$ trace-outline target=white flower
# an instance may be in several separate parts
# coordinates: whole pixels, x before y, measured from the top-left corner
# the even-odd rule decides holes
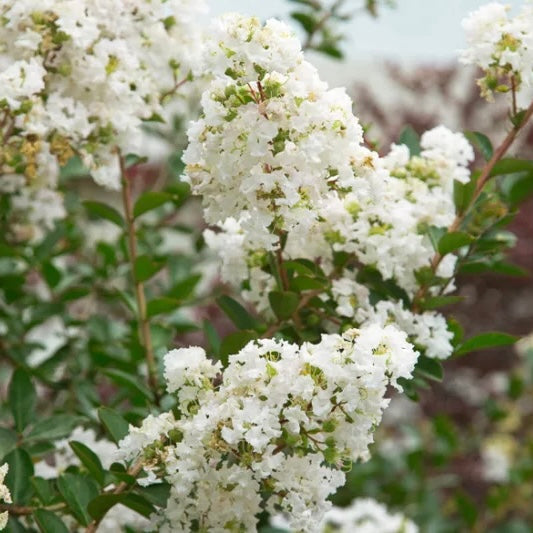
[[[512,437],[507,435],[496,435],[488,439],[483,443],[481,451],[482,465],[482,471],[484,479],[489,482],[504,483],[509,479],[510,471],[513,460],[513,454],[515,447],[515,443]]]
[[[9,465],[6,463],[0,466],[0,501],[7,503],[12,503],[11,495],[8,487],[4,483],[5,477],[9,469]],[[9,516],[7,511],[0,513],[0,531],[6,527]]]
[[[50,151],[62,164],[76,151],[90,169],[98,183],[113,188],[119,187],[116,145],[126,154],[141,146],[141,122],[161,113],[179,81],[185,80],[191,71],[200,69],[202,31],[196,20],[207,10],[204,0],[121,0],[112,3],[66,0],[38,2],[34,0],[7,0],[1,7],[2,23],[0,30],[0,83],[5,104],[2,108],[2,117],[13,121],[11,144],[18,143],[28,165],[32,168],[23,140],[27,135],[37,136],[39,142],[50,142]]]
[[[418,527],[411,521],[400,513],[392,513],[383,505],[371,499],[355,499],[351,505],[345,508],[336,507],[327,513],[324,520],[324,524],[328,532],[349,533],[356,531],[360,533],[418,533]]]
[[[510,6],[492,2],[479,8],[464,19],[462,24],[466,34],[468,48],[461,52],[461,61],[466,64],[475,64],[484,70],[484,77],[478,80],[483,95],[491,100],[493,91],[507,92],[516,89],[519,102],[522,93],[529,93],[533,85],[533,7],[530,2],[524,6],[521,12],[514,17],[509,16]]]
[[[326,498],[344,482],[343,464],[369,458],[368,447],[389,400],[385,397],[389,385],[395,385],[399,377],[410,377],[418,355],[406,340],[406,335],[392,326],[381,327],[375,324],[358,330],[349,330],[342,335],[324,335],[318,344],[305,343],[301,346],[274,339],[262,339],[248,343],[239,353],[229,356],[228,366],[215,382],[220,367],[209,362],[202,348],[175,349],[165,357],[165,374],[169,392],[177,394],[180,407],[180,417],[175,419],[171,412],[146,418],[140,428],[130,427],[130,433],[120,444],[122,458],[145,457],[146,483],[156,482],[156,477],[163,477],[172,487],[171,496],[158,525],[160,531],[188,531],[196,521],[205,529],[217,531],[230,522],[233,530],[254,531],[266,487],[274,488],[267,502],[267,509],[285,512],[296,529],[312,530],[330,506]]]

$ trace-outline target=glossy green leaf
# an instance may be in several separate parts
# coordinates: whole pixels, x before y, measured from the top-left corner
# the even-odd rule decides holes
[[[309,290],[325,290],[327,286],[327,282],[323,280],[318,279],[314,277],[306,276],[298,276],[290,281],[290,288],[295,291],[298,292]]]
[[[15,432],[7,428],[0,427],[0,466],[2,463],[2,458],[14,449],[15,449],[17,442],[17,436]]]
[[[167,483],[163,482],[147,486],[148,487],[138,488],[137,490],[140,494],[153,504],[159,507],[165,507],[170,493],[171,486]]]
[[[149,402],[153,401],[153,396],[151,392],[135,374],[130,374],[130,373],[115,369],[105,369],[101,371],[118,385],[126,388],[142,397]]]
[[[69,530],[59,516],[54,512],[43,509],[37,509],[33,515],[41,533],[69,533]]]
[[[67,472],[60,476],[57,483],[59,491],[76,518],[82,525],[87,526],[92,520],[88,512],[87,507],[90,501],[94,499],[98,494],[98,487],[94,482],[80,475],[73,474]]]
[[[240,329],[246,330],[247,329],[255,329],[258,325],[258,321],[238,302],[232,298],[226,295],[223,295],[216,300],[219,306],[235,325]]]
[[[446,233],[440,240],[438,246],[440,255],[446,255],[472,243],[474,239],[466,233],[462,232],[454,232],[452,233]]]
[[[223,365],[223,366],[227,366],[228,362],[228,356],[237,353],[247,344],[258,337],[257,333],[254,331],[244,330],[232,333],[228,335],[223,339],[220,347],[219,358]]]
[[[172,298],[165,297],[161,297],[150,301],[147,305],[147,316],[152,317],[161,314],[165,314],[174,311],[180,307],[181,303],[180,301]]]
[[[7,455],[3,461],[9,465],[8,473],[5,478],[5,485],[9,488],[13,502],[20,505],[25,504],[30,500],[33,491],[31,483],[31,478],[34,473],[33,463],[31,457],[25,449],[21,448],[16,448]]]
[[[470,181],[464,184],[458,181],[454,181],[454,203],[458,214],[463,214],[467,210],[471,203],[474,195],[476,184],[477,178],[480,174],[473,174]]]
[[[147,518],[156,510],[149,501],[141,495],[132,493],[124,493],[122,494],[102,494],[97,496],[88,503],[88,510],[90,514],[94,519],[99,520],[115,505],[120,503]]]
[[[27,437],[27,441],[46,440],[55,440],[67,437],[80,422],[80,417],[66,414],[59,414],[47,417],[37,422],[30,431]]]
[[[144,282],[151,278],[162,269],[165,267],[165,262],[161,261],[156,261],[152,259],[146,255],[142,255],[137,257],[135,262],[134,269],[135,279],[140,282]]]
[[[417,361],[416,367],[416,371],[433,380],[438,381],[442,381],[443,377],[443,369],[442,365],[438,360],[434,359],[421,355]]]
[[[317,24],[316,20],[313,16],[303,12],[291,12],[291,17],[299,23],[308,34],[313,33]]]
[[[117,443],[126,436],[129,430],[129,424],[119,413],[108,407],[102,407],[98,409],[98,416],[101,422],[104,426],[114,442]]]
[[[36,401],[36,394],[35,389],[28,373],[22,369],[18,368],[13,374],[10,383],[8,393],[9,406],[15,422],[16,430],[21,431],[33,420]]]
[[[41,270],[43,277],[50,288],[55,288],[60,282],[62,278],[62,274],[60,270],[51,262],[44,262],[41,267]]]
[[[40,477],[32,477],[31,480],[32,485],[35,490],[37,496],[41,501],[45,505],[49,505],[54,499],[57,495],[57,491],[55,488],[55,481],[51,479],[44,479]]]
[[[212,353],[216,354],[219,353],[221,342],[220,336],[214,327],[212,323],[205,319],[203,323],[203,328],[208,342]]]
[[[289,319],[297,309],[300,301],[299,295],[295,293],[286,291],[274,291],[269,294],[269,301],[274,314],[281,320]]]
[[[523,202],[533,195],[533,171],[528,172],[521,172],[510,174],[504,177],[501,183],[501,187],[507,201],[512,208],[516,208]]]
[[[83,204],[86,210],[91,214],[95,216],[109,221],[113,223],[121,228],[125,228],[125,222],[122,216],[116,209],[109,205],[104,203],[93,201],[84,201]]]
[[[490,174],[492,176],[496,176],[508,174],[512,174],[520,172],[533,172],[533,161],[509,158],[498,161],[496,164],[495,164]]]
[[[184,300],[188,298],[193,294],[194,290],[202,278],[201,274],[195,274],[178,282],[167,292],[167,296],[180,300]]]
[[[492,144],[489,138],[485,135],[479,132],[473,131],[468,131],[464,134],[470,142],[480,151],[483,157],[486,161],[490,160],[493,154],[493,149]]]
[[[511,335],[505,333],[495,332],[488,332],[470,338],[461,344],[454,354],[459,355],[463,355],[470,352],[514,344],[518,339]]]
[[[422,307],[426,310],[433,310],[441,308],[449,305],[453,305],[459,303],[464,299],[460,296],[455,296],[441,296],[429,297],[425,299],[422,303]]]
[[[97,455],[83,443],[76,441],[70,441],[69,444],[72,449],[83,465],[100,485],[104,484],[105,473],[101,461]]]
[[[415,156],[420,155],[421,151],[420,138],[418,134],[411,125],[409,125],[404,128],[400,134],[398,142],[400,144],[406,145],[409,149],[411,156]]]
[[[134,217],[138,217],[145,213],[155,209],[163,205],[168,202],[173,200],[173,195],[164,192],[150,191],[143,194],[139,197],[135,203],[133,211]]]

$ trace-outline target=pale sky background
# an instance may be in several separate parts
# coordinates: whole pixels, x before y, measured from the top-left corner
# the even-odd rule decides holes
[[[343,46],[349,61],[364,61],[377,58],[400,59],[409,63],[421,61],[455,61],[457,50],[464,46],[462,29],[460,23],[464,16],[491,0],[397,0],[397,7],[393,9],[383,8],[377,20],[363,14],[349,24],[345,32],[349,39]],[[264,18],[275,16],[286,17],[290,10],[298,9],[298,4],[282,0],[208,0],[213,14],[235,11]],[[525,0],[503,0],[503,2],[518,7],[523,4]],[[349,0],[356,7],[362,3],[358,0]]]

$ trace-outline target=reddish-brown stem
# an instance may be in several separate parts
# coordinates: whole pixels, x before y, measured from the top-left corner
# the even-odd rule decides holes
[[[189,77],[175,83],[174,87],[163,93],[160,98],[160,102],[163,102],[167,97],[172,95],[182,86],[189,81]]]
[[[458,214],[448,229],[448,233],[453,233],[459,229],[467,213],[476,202],[489,179],[496,163],[506,154],[518,135],[533,115],[533,101],[520,121],[507,135],[503,141],[483,168],[478,178],[472,198],[462,213]],[[425,297],[429,287],[426,285],[422,285],[417,292],[413,301],[413,311],[419,311],[421,301]],[[432,259],[430,266],[433,273],[435,274],[444,256],[437,252]]]

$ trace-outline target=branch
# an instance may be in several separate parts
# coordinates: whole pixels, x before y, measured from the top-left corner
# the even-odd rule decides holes
[[[140,335],[145,354],[148,370],[148,379],[149,385],[155,395],[156,403],[159,401],[159,397],[157,373],[157,368],[153,350],[149,321],[148,322],[146,307],[146,300],[144,288],[144,284],[136,279],[135,270],[135,265],[137,257],[137,246],[133,212],[131,193],[131,186],[126,171],[124,158],[118,148],[118,154],[120,166],[122,182],[122,196],[125,215],[127,226],[127,231],[129,247],[129,255],[132,275],[135,287]]]
[[[121,482],[116,488],[104,492],[104,494],[109,494],[118,495],[124,492],[129,486],[129,484],[125,482]],[[143,462],[140,460],[133,465],[129,470],[128,468],[128,473],[130,476],[137,477],[142,470],[143,466]],[[104,518],[105,514],[98,519],[90,523],[86,529],[86,533],[95,533],[101,520]]]
[[[491,158],[483,168],[477,181],[474,193],[469,203],[461,214],[458,214],[453,222],[448,229],[448,233],[455,232],[461,225],[470,209],[473,207],[491,176],[491,172],[498,161],[506,154],[518,135],[533,115],[533,102],[532,102],[518,125],[515,125],[507,135],[501,144],[496,150]],[[413,311],[420,311],[420,301],[426,296],[429,286],[423,285],[418,290],[413,301]],[[434,275],[444,257],[444,256],[437,252],[432,259],[430,266]]]

